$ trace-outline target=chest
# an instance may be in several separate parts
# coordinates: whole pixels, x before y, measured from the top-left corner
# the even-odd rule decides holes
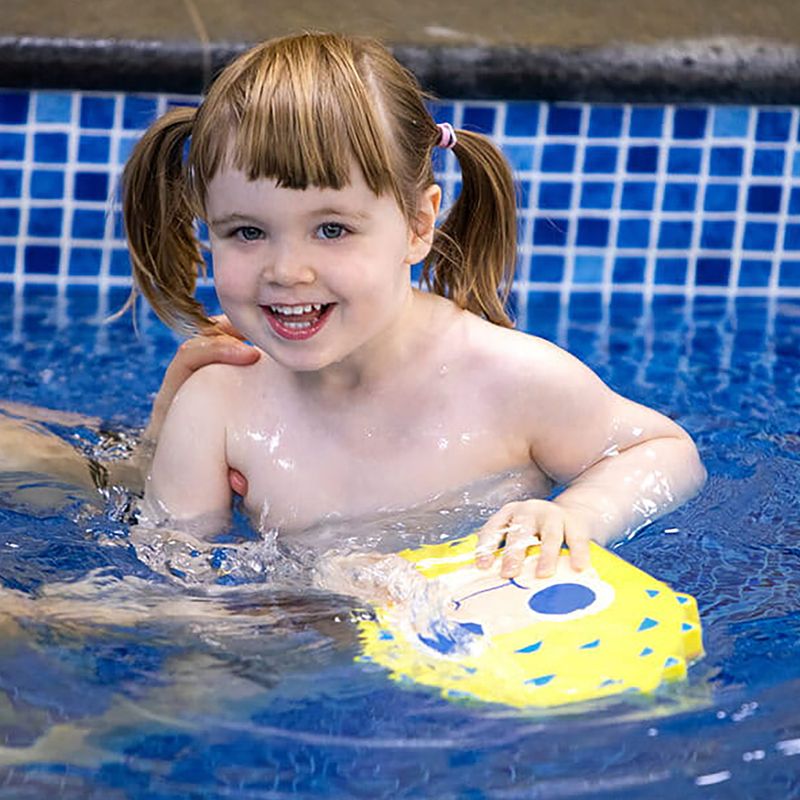
[[[405,408],[382,406],[381,414],[362,408],[346,414],[324,414],[284,413],[279,421],[266,419],[230,438],[229,463],[245,475],[249,487],[244,506],[263,527],[303,528],[331,515],[346,518],[416,506],[442,494],[506,470],[525,466],[529,461],[525,439],[505,427],[498,416],[479,404],[453,406],[445,401],[414,413]]]

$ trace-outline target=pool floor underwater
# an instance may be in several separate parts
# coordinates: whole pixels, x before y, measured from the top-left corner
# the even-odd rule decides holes
[[[298,587],[296,576],[278,569],[258,582],[187,590],[157,576],[138,559],[118,502],[91,513],[74,502],[58,514],[38,511],[19,501],[20,476],[0,476],[0,579],[49,613],[15,614],[0,600],[0,799],[50,796],[62,798],[589,798],[800,798],[800,301],[658,298],[646,308],[637,297],[575,296],[562,308],[556,295],[528,299],[520,326],[569,348],[621,393],[666,412],[694,434],[710,474],[700,497],[615,547],[620,556],[699,600],[707,656],[690,669],[688,682],[669,685],[657,693],[539,713],[442,699],[435,691],[394,683],[375,665],[356,663],[356,626],[347,600]],[[0,382],[2,399],[94,415],[115,431],[140,428],[176,340],[144,313],[134,334],[129,320],[98,326],[96,296],[91,292],[13,294],[0,288]],[[392,522],[394,531],[461,534],[477,524],[477,509],[420,512]],[[65,438],[91,443],[91,429],[56,429]]]

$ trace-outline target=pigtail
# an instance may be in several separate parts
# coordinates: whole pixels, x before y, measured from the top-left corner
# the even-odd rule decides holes
[[[457,143],[453,149],[461,168],[462,188],[459,196],[435,234],[433,248],[423,264],[423,282],[435,292],[450,298],[458,305],[504,327],[513,327],[512,322],[504,307],[512,285],[516,262],[516,211],[514,183],[510,167],[498,149],[484,136],[464,130],[457,130]]]
[[[205,266],[194,229],[195,212],[184,159],[184,148],[192,131],[196,110],[192,108],[176,108],[163,115],[149,128],[135,147],[123,173],[123,214],[136,288],[143,293],[161,320],[174,329],[186,334],[208,329],[212,324],[194,295],[198,271],[205,274]]]

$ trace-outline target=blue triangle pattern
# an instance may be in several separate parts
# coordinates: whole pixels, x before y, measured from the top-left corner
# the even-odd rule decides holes
[[[658,625],[658,621],[648,617],[645,617],[639,625],[638,632],[644,631],[652,628]]]

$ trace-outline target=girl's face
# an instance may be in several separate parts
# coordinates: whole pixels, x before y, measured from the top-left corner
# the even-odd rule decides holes
[[[315,371],[362,356],[382,357],[381,341],[390,341],[401,332],[401,320],[411,301],[410,265],[424,258],[429,249],[439,200],[439,188],[432,186],[422,196],[419,231],[411,229],[392,195],[374,196],[358,168],[353,167],[349,185],[340,190],[312,188],[302,190],[283,188],[270,179],[249,180],[244,173],[232,168],[221,169],[209,184],[206,205],[213,258],[215,286],[221,305],[231,321],[248,339],[289,370],[300,372]]]

